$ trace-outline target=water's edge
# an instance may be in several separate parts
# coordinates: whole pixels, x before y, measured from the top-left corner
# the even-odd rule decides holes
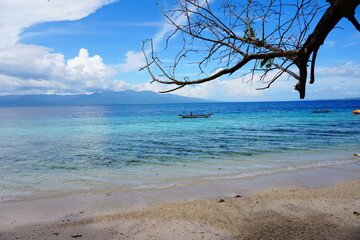
[[[177,186],[161,189],[133,190],[92,192],[73,194],[55,198],[42,199],[27,201],[9,201],[0,203],[0,226],[15,224],[18,225],[41,222],[56,221],[70,217],[81,218],[99,215],[114,214],[123,211],[140,209],[145,207],[175,202],[206,199],[229,199],[233,198],[237,195],[244,196],[248,196],[255,192],[271,189],[280,188],[323,188],[332,186],[339,182],[354,180],[360,180],[360,160],[349,164],[333,165],[286,171],[282,171],[274,173],[236,179],[224,180],[202,181],[197,182],[184,186]]]

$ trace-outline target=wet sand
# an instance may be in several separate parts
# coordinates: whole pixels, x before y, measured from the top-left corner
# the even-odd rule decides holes
[[[234,180],[202,182],[187,186],[167,189],[93,193],[81,193],[61,198],[0,203],[0,239],[261,239],[360,239],[360,163],[299,170]]]

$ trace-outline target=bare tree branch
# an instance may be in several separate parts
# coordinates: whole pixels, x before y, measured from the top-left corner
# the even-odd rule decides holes
[[[348,18],[348,20],[352,23],[357,30],[360,31],[360,24],[357,20],[354,15],[350,15],[346,17]]]
[[[175,57],[172,65],[164,65],[155,52],[152,41],[143,41],[143,51],[146,61],[146,66],[142,68],[148,71],[153,81],[176,86],[163,92],[174,91],[187,85],[199,84],[214,80],[224,76],[229,76],[242,69],[247,70],[253,80],[258,75],[260,81],[267,85],[261,89],[267,89],[278,79],[285,74],[298,80],[295,88],[300,94],[300,99],[305,97],[306,84],[308,76],[308,64],[311,58],[310,83],[314,83],[315,79],[316,56],[321,46],[330,32],[342,18],[347,18],[360,32],[360,25],[355,16],[355,10],[360,4],[360,0],[330,0],[320,5],[317,0],[271,0],[267,1],[249,0],[245,1],[229,0],[223,0],[219,6],[210,0],[176,0],[176,7],[169,11],[160,10],[173,28],[166,40],[166,48],[172,40],[178,41],[178,36],[182,36],[182,43]],[[181,79],[177,77],[177,72],[184,63],[189,64],[188,59],[195,59],[191,62],[198,65],[198,78],[193,79],[188,76]],[[268,74],[273,71],[276,74]],[[250,61],[253,65],[249,66]]]

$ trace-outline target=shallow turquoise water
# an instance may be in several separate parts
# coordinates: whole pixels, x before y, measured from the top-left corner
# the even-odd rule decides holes
[[[55,196],[75,192],[104,190],[141,189],[178,185],[211,179],[236,178],[272,172],[359,161],[352,153],[360,151],[360,116],[350,112],[360,107],[360,101],[306,101],[296,102],[176,104],[66,107],[0,108],[0,201]],[[213,117],[206,119],[180,119],[177,115],[190,113],[214,113]],[[312,113],[318,107],[332,111],[319,114]]]

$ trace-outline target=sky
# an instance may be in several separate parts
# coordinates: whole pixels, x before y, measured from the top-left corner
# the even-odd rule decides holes
[[[167,86],[152,82],[148,72],[138,70],[145,65],[142,49],[142,40],[153,38],[158,49],[162,48],[161,44],[169,33],[169,27],[154,0],[10,0],[0,0],[0,95],[45,94],[87,94],[100,91],[149,90],[157,92],[168,89]],[[344,19],[338,27],[331,32],[318,54],[316,74],[316,84],[308,85],[306,100],[317,99],[360,98],[360,33]],[[279,79],[270,89],[259,91],[257,83],[247,83],[235,76],[229,76],[207,83],[183,88],[172,93],[180,95],[222,101],[258,101],[299,100],[299,94],[293,90],[296,80],[289,78]],[[171,1],[159,0],[160,6],[165,9],[172,9]],[[166,58],[172,59],[174,53],[170,51]],[[359,8],[355,16],[360,19]]]

